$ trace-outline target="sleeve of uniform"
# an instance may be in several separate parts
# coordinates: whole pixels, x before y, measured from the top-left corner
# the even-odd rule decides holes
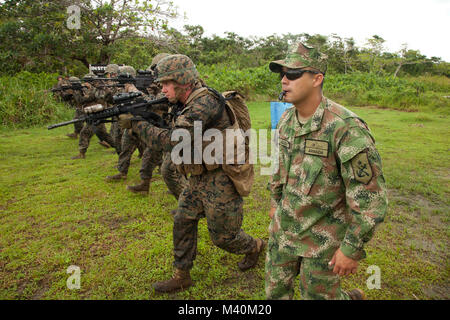
[[[283,156],[282,151],[280,148],[279,139],[279,133],[280,125],[283,121],[286,116],[287,112],[284,112],[279,121],[273,139],[273,147],[274,147],[272,160],[273,162],[274,171],[273,171],[268,184],[268,189],[271,195],[271,208],[277,208],[278,204],[281,199],[284,182],[281,172],[284,168],[281,168],[282,161],[281,157]]]
[[[352,220],[347,230],[340,248],[344,255],[355,260],[365,259],[364,244],[372,238],[376,226],[384,220],[385,215],[387,208],[387,201],[385,181],[383,177],[381,159],[375,147],[373,139],[367,130],[357,126],[349,129],[341,139],[339,145],[337,153],[340,163],[341,175],[345,185],[347,205],[351,213]]]
[[[173,147],[179,143],[179,141],[171,141],[172,133],[176,130],[182,129],[186,130],[193,143],[194,135],[194,126],[197,121],[202,127],[201,135],[206,127],[216,119],[218,114],[223,110],[211,97],[206,96],[203,98],[199,99],[200,101],[189,105],[188,109],[177,118],[175,123],[175,127],[171,129],[158,128],[147,122],[143,121],[138,121],[140,122],[133,121],[133,131],[137,133],[147,144],[150,147],[155,144],[164,146],[164,151],[171,151]]]

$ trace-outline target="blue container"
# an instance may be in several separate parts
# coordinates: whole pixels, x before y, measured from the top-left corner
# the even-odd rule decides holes
[[[272,129],[276,129],[277,125],[277,124],[285,110],[291,107],[293,105],[292,104],[284,102],[270,102],[271,112],[271,121]]]

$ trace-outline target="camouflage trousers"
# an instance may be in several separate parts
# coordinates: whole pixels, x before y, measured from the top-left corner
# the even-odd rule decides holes
[[[123,132],[124,130],[121,128],[120,127],[117,121],[115,121],[111,123],[110,130],[110,136],[111,136],[113,141],[117,152],[119,155],[121,152],[121,144]],[[112,119],[114,120],[118,120],[117,117],[116,119]]]
[[[115,147],[114,141],[109,134],[108,134],[104,123],[95,126],[85,123],[80,133],[79,142],[79,150],[81,153],[85,153],[89,146],[90,140],[95,133],[100,140],[101,141],[105,141],[113,147]]]
[[[119,155],[118,164],[117,169],[122,173],[127,175],[130,164],[132,156],[136,149],[138,149],[143,158],[142,159],[142,164],[141,168],[148,168],[149,162],[149,153],[145,154],[146,157],[144,157],[145,145],[134,135],[132,133],[129,129],[125,129],[122,136],[121,145],[121,151]]]
[[[178,200],[181,193],[188,183],[186,178],[176,170],[176,166],[173,163],[171,159],[171,152],[165,152],[163,156],[163,161],[161,165],[161,173],[164,180],[167,186],[170,191],[175,197]]]
[[[198,223],[200,218],[206,217],[209,234],[214,245],[231,253],[238,254],[244,254],[252,252],[256,245],[256,240],[247,234],[241,229],[243,218],[243,199],[237,192],[232,182],[220,167],[219,169],[190,177],[187,185],[181,194],[179,199],[177,212],[174,217],[173,237],[174,249],[174,267],[184,270],[191,269],[197,253]]]
[[[266,298],[270,300],[281,299],[292,300],[294,293],[294,279],[300,274],[300,289],[301,297],[306,300],[350,300],[350,296],[340,288],[340,277],[332,272],[333,268],[328,265],[330,258],[310,258],[295,256],[282,252],[278,251],[278,245],[274,239],[270,237],[266,254],[265,271],[266,276],[265,285]]]
[[[83,127],[83,122],[76,122],[78,123],[74,123],[74,133],[79,134],[80,134],[81,131]],[[81,108],[77,108],[76,107],[74,116],[73,120],[78,119],[82,116],[84,115],[84,113]]]

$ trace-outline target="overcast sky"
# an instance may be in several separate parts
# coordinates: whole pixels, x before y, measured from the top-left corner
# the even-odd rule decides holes
[[[171,23],[174,27],[179,28],[185,24],[200,25],[204,28],[207,36],[214,34],[221,36],[227,31],[231,31],[245,37],[252,36],[267,36],[272,34],[303,33],[330,35],[334,33],[342,37],[353,37],[359,47],[363,46],[368,38],[376,34],[386,40],[385,45],[387,51],[394,52],[399,51],[403,43],[407,43],[410,49],[418,50],[428,57],[437,56],[450,63],[450,43],[449,39],[450,21],[450,0],[334,0],[321,0],[315,1],[291,0],[172,0],[178,7],[181,15],[186,14],[187,20]]]

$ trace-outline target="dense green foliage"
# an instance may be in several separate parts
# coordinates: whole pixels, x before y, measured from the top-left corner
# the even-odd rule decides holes
[[[393,78],[392,76],[379,76],[367,73],[326,75],[324,86],[324,95],[346,106],[365,106],[369,105],[408,111],[433,111],[448,115],[450,114],[450,99],[445,97],[450,93],[450,79],[442,76],[426,77]],[[53,86],[56,82],[56,74],[20,72],[13,77],[0,76],[0,124],[9,127],[26,127],[43,124],[59,120],[69,120],[73,113],[66,104],[57,102],[51,93],[45,91]],[[274,74],[268,71],[267,65],[255,68],[231,69],[224,65],[216,65],[208,66],[200,65],[199,70],[206,83],[210,86],[220,91],[237,90],[241,92],[250,100],[276,100],[281,88],[279,78]]]
[[[0,125],[24,127],[43,123],[67,114],[67,108],[57,103],[47,94],[42,91],[54,85],[55,74],[82,76],[87,73],[89,64],[111,62],[131,65],[138,69],[146,69],[156,54],[162,52],[186,54],[193,59],[207,84],[221,91],[236,89],[252,100],[271,100],[276,98],[281,88],[278,77],[268,71],[268,62],[284,57],[290,45],[299,41],[318,48],[328,56],[328,68],[324,88],[325,95],[343,104],[356,106],[373,105],[410,111],[419,110],[449,112],[449,91],[450,64],[437,57],[428,58],[416,50],[409,49],[405,46],[398,52],[386,52],[383,38],[377,35],[372,36],[363,47],[357,47],[353,38],[342,38],[335,34],[330,35],[290,34],[243,38],[234,32],[225,32],[224,36],[206,36],[203,27],[198,25],[186,25],[181,31],[169,27],[169,20],[178,15],[171,1],[150,0],[131,2],[123,0],[99,2],[84,0],[77,2],[81,12],[79,29],[69,29],[67,24],[71,16],[67,9],[73,2],[68,0],[56,1],[7,0],[0,3],[0,72],[3,76],[0,85]]]
[[[78,0],[76,4],[80,10],[79,27],[74,29],[71,24],[74,16],[68,9],[74,2],[70,0],[44,0],[40,1],[22,0],[7,0],[0,3],[0,72],[11,75],[24,70],[34,72],[54,72],[79,76],[86,73],[89,64],[104,63],[122,63],[132,65],[136,68],[148,67],[153,56],[159,52],[182,53],[191,57],[196,64],[210,65],[223,64],[238,69],[254,68],[264,65],[270,61],[284,57],[290,45],[299,41],[318,48],[329,57],[328,74],[336,74],[356,72],[371,73],[379,75],[406,75],[417,76],[426,74],[450,76],[450,64],[437,57],[426,57],[417,50],[410,49],[405,45],[397,52],[387,52],[384,46],[385,40],[377,35],[368,36],[367,42],[361,47],[356,46],[353,38],[343,38],[335,34],[327,35],[313,34],[287,34],[245,38],[233,32],[225,32],[224,36],[205,36],[204,27],[197,25],[185,25],[182,31],[170,27],[170,20],[179,15],[171,1],[159,0],[128,1],[124,0],[102,1]]]
[[[50,92],[45,91],[52,87],[56,82],[56,74],[51,74],[43,73],[35,74],[28,72],[22,72],[13,77],[4,76],[0,77],[0,124],[9,127],[27,127],[35,125],[41,125],[50,121],[64,118],[68,119],[73,113],[66,105],[57,101]]]

